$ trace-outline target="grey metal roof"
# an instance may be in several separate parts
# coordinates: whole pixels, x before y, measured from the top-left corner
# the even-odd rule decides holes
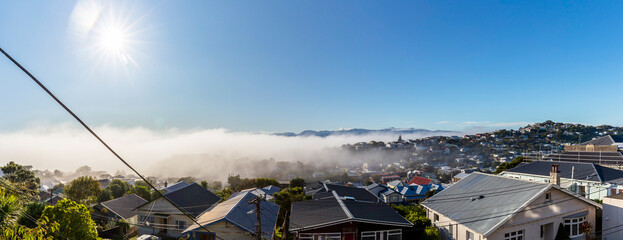
[[[245,191],[232,198],[220,203],[212,209],[200,215],[197,220],[202,226],[206,226],[210,230],[209,225],[210,225],[223,220],[235,225],[247,232],[251,233],[255,233],[257,220],[256,209],[256,205],[249,203],[252,200],[257,196],[251,191]],[[272,233],[276,223],[279,206],[271,202],[264,200],[260,204],[261,229],[265,238],[270,240],[272,237]],[[184,231],[184,233],[196,230],[201,230],[198,224],[193,224]]]
[[[182,188],[175,191],[164,194],[164,196],[183,209],[194,217],[196,217],[200,214],[206,210],[210,208],[222,199],[218,196],[196,183],[194,183]]]
[[[578,144],[581,145],[586,145],[590,144],[595,145],[612,145],[616,143],[623,143],[623,137],[614,135],[615,136],[609,135],[605,135],[607,136],[602,136],[585,142]]]
[[[520,210],[534,198],[550,188],[550,184],[532,182],[519,180],[493,175],[475,172],[451,186],[428,199],[422,202],[422,205],[447,217],[483,235],[488,235],[514,213]],[[482,194],[483,198],[478,199]]]
[[[620,152],[597,152],[575,151],[566,151],[568,152],[549,154],[551,155],[546,156],[546,159],[554,161],[584,162],[602,164],[610,164],[614,165],[623,163],[623,154]]]
[[[328,183],[324,183],[324,188],[318,192],[325,192],[334,191],[341,197],[350,197],[354,198],[359,201],[364,201],[375,202],[379,201],[379,198],[365,188],[359,188],[339,185]]]
[[[410,227],[413,225],[401,216],[392,208],[382,203],[361,202],[361,201],[343,199],[335,193],[332,197],[327,196],[326,198],[315,200],[311,200],[293,203],[290,218],[290,231],[298,231],[323,227],[340,224],[344,222],[363,222],[382,225],[387,225],[403,227]]]
[[[571,179],[572,169],[576,169],[572,177],[577,180],[586,180],[600,182],[623,182],[623,171],[614,169],[591,163],[552,161],[534,161],[536,162],[523,163],[514,168],[504,171],[511,173],[520,173],[544,176],[548,177],[552,168],[552,164],[559,164],[560,177],[563,178]]]
[[[123,196],[119,198],[99,203],[103,206],[114,213],[116,215],[124,219],[127,219],[137,214],[137,212],[133,211],[136,207],[138,207],[148,202],[139,196],[135,194],[131,194],[129,195]]]

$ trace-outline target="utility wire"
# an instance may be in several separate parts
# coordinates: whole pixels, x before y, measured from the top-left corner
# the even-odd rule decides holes
[[[104,141],[84,122],[71,110],[61,101],[46,87],[42,83],[20,64],[1,48],[0,47],[0,52],[1,52],[25,73],[47,93],[51,97],[64,109],[76,120],[89,132],[103,145],[118,159],[135,173],[153,189],[158,193],[158,195],[177,208],[182,213],[189,218],[203,229],[209,233],[212,233],[204,226],[200,225],[196,219],[190,214],[182,208],[178,206],[169,199],[163,194],[154,187],[148,180],[126,161]],[[219,237],[214,234],[215,237],[224,240]]]

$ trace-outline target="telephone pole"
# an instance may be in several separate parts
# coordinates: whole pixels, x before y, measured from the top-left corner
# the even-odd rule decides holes
[[[261,240],[262,239],[261,220],[261,210],[260,205],[262,200],[264,200],[265,196],[256,196],[253,200],[249,201],[249,204],[256,204],[256,216],[257,220],[256,225],[256,238],[257,240]]]

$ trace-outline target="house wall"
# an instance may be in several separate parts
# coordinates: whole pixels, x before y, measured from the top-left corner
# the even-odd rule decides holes
[[[586,198],[591,199],[599,199],[601,200],[605,197],[610,195],[610,189],[616,189],[620,188],[623,189],[623,186],[618,186],[613,184],[594,182],[593,181],[573,180],[566,178],[561,178],[561,185],[568,185],[572,182],[576,183],[580,186],[584,186],[586,190],[584,191],[587,193]],[[502,172],[500,175],[517,179],[533,181],[538,182],[549,182],[549,176],[543,176],[526,174],[510,172]]]
[[[220,239],[227,240],[236,240],[238,239],[245,240],[243,239],[250,240],[256,239],[248,232],[243,230],[236,226],[226,222],[227,221],[222,221],[205,227],[212,232]],[[201,229],[195,232],[206,232],[205,230]],[[192,235],[191,233],[191,240],[193,240]]]
[[[545,194],[541,195],[525,208],[526,211],[520,212],[493,233],[489,235],[487,239],[504,239],[504,234],[524,229],[525,239],[540,239],[540,231],[541,225],[552,223],[551,235],[553,240],[560,224],[564,222],[563,217],[582,212],[587,211],[586,221],[590,222],[594,230],[596,225],[596,211],[595,207],[579,199],[573,197],[557,189],[552,189],[547,192],[551,194],[552,202],[546,202],[545,198]]]
[[[435,225],[439,228],[442,235],[442,239],[449,239],[450,224],[453,224],[454,238],[451,239],[463,240],[467,239],[466,231],[474,232],[475,240],[493,240],[504,239],[504,234],[520,230],[524,230],[524,239],[540,239],[540,232],[541,226],[552,222],[551,237],[546,240],[554,239],[556,231],[558,230],[559,224],[563,222],[563,217],[582,212],[589,211],[586,219],[595,229],[596,219],[596,211],[594,206],[561,191],[557,189],[551,189],[546,193],[551,193],[552,201],[546,204],[545,197],[545,193],[537,198],[522,211],[517,214],[491,234],[486,237],[440,214],[427,208],[427,217],[434,222],[434,214],[438,214],[440,220]]]
[[[467,231],[473,232],[476,240],[484,240],[485,238],[479,233],[463,225],[459,224],[455,221],[453,221],[449,218],[434,211],[427,209],[427,217],[433,221],[434,221],[434,214],[437,214],[439,217],[439,221],[432,223],[439,229],[441,236],[441,240],[449,240],[453,239],[458,240],[463,240],[467,239]],[[450,229],[452,224],[452,235]]]
[[[603,213],[602,218],[603,240],[612,240],[623,239],[623,200],[609,197],[603,198]]]
[[[164,199],[160,198],[137,209],[137,221],[141,221],[139,216],[150,216],[154,217],[154,224],[149,224],[149,226],[144,222],[139,223],[138,234],[158,234],[162,230],[166,230],[167,236],[174,237],[179,237],[184,229],[176,229],[175,220],[186,221],[186,228],[192,224],[192,220],[183,214],[172,205]],[[164,224],[163,218],[164,220],[166,217],[166,226],[162,226],[157,224]],[[156,215],[158,214],[169,214],[165,217]]]

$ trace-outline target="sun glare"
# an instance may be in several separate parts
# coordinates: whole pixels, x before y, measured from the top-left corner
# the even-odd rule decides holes
[[[135,58],[138,53],[138,50],[144,42],[137,39],[143,30],[140,26],[140,20],[142,16],[133,11],[137,8],[120,4],[114,4],[111,2],[100,2],[92,0],[81,0],[78,1],[72,14],[72,28],[78,40],[82,41],[84,52],[87,53],[91,60],[95,60],[94,70],[114,71],[128,71],[133,67],[138,67]]]
[[[118,29],[108,29],[102,33],[102,35],[99,41],[103,48],[108,51],[115,52],[123,52],[126,42],[126,35],[122,30]]]

